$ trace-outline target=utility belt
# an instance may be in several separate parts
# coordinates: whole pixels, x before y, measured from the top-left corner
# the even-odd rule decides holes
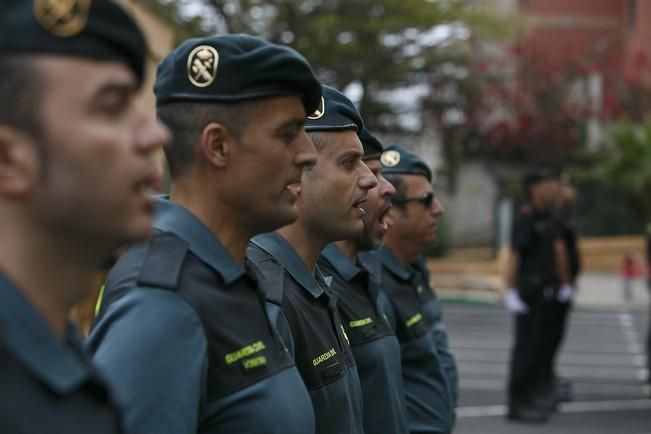
[[[538,275],[528,275],[522,276],[518,279],[518,291],[521,298],[524,302],[529,304],[534,301],[539,300],[550,300],[555,298],[559,285],[559,280],[551,277],[545,277]]]

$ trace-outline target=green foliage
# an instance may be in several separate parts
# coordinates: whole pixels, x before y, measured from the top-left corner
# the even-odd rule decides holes
[[[596,208],[592,217],[602,221],[612,215],[617,215],[616,219],[618,223],[626,222],[626,227],[621,230],[630,232],[630,227],[637,227],[647,218],[651,217],[651,123],[641,125],[625,122],[613,127],[610,134],[612,143],[600,151],[594,152],[583,151],[579,156],[580,164],[573,172],[577,179],[579,186],[588,191],[598,191],[599,195],[592,195],[593,200],[599,200],[606,203],[600,210]]]
[[[637,125],[626,122],[614,126],[611,133],[612,144],[599,152],[586,152],[582,154],[584,168],[577,171],[578,175],[584,179],[598,180],[608,185],[620,187],[645,200],[649,199],[651,192],[651,122],[644,125]]]
[[[174,28],[176,45],[189,38],[198,36],[208,32],[201,17],[195,16],[193,17],[184,15],[182,12],[183,7],[188,3],[188,0],[175,1],[173,0],[139,0],[143,5]]]
[[[456,56],[468,56],[469,50],[456,50],[457,45],[467,45],[469,37],[468,26],[483,36],[497,37],[509,31],[505,20],[492,16],[484,10],[469,6],[468,0],[305,0],[301,1],[283,0],[194,0],[195,4],[202,3],[213,16],[204,16],[200,24],[193,18],[184,17],[180,5],[191,0],[144,0],[149,4],[156,5],[182,32],[181,40],[193,33],[198,34],[209,32],[249,33],[292,46],[308,58],[320,78],[325,82],[341,89],[354,82],[360,85],[363,92],[360,109],[370,127],[376,131],[396,131],[399,127],[395,105],[382,99],[380,92],[430,82],[434,72],[448,51],[456,51]],[[447,22],[467,33],[464,37],[450,37],[447,44],[432,41],[431,32],[434,26]]]

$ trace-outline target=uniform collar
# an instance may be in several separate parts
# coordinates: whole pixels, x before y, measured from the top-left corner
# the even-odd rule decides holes
[[[203,261],[221,275],[228,286],[247,273],[245,268],[237,263],[217,238],[200,220],[184,207],[164,197],[156,197],[157,208],[153,227],[164,232],[172,232],[187,242],[191,251]]]
[[[58,394],[66,394],[75,390],[92,377],[91,363],[83,351],[80,335],[73,325],[68,326],[66,341],[62,342],[54,333],[43,316],[39,314],[8,278],[0,272],[0,339],[0,346],[7,345],[11,353],[38,379]]]
[[[391,252],[386,246],[381,246],[376,252],[377,257],[388,270],[403,280],[408,280],[411,278],[413,270],[409,267],[402,267],[399,263],[395,258]]]
[[[349,282],[357,276],[357,275],[363,271],[350,261],[350,260],[335,243],[331,243],[322,251],[321,256],[330,263],[339,275]]]
[[[314,275],[310,272],[301,258],[296,252],[293,246],[279,234],[276,232],[272,232],[255,236],[250,242],[260,248],[270,255],[274,257],[279,264],[302,286],[316,298],[323,294],[324,290],[319,281],[326,286],[325,281],[319,269],[317,268]]]

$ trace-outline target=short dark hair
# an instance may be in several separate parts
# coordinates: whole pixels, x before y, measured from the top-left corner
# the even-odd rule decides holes
[[[313,143],[318,153],[324,150],[322,149],[333,142],[332,136],[327,134],[327,132],[323,131],[317,131],[309,132],[308,130],[307,134],[310,139]]]
[[[404,200],[406,197],[406,184],[402,175],[398,174],[383,174],[384,178],[393,185],[396,191],[392,197],[392,201],[395,201],[394,205],[398,204],[398,206],[404,206]]]
[[[34,137],[39,137],[42,132],[41,112],[38,108],[44,85],[45,75],[41,73],[32,56],[28,55],[9,55],[0,57],[0,97],[0,125],[7,125],[15,128]]]
[[[254,100],[229,103],[177,101],[166,103],[157,107],[157,114],[159,118],[172,132],[172,139],[164,148],[165,157],[168,163],[172,180],[178,179],[192,165],[196,144],[202,131],[208,124],[213,122],[222,124],[232,132],[239,140],[248,127],[252,111],[256,103]]]

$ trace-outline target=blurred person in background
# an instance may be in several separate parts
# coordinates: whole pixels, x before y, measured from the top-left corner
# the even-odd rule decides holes
[[[559,298],[570,301],[575,291],[570,282],[567,249],[561,226],[555,215],[554,209],[558,188],[557,182],[548,171],[535,170],[526,174],[523,181],[527,202],[520,210],[513,224],[510,253],[507,264],[505,305],[508,311],[514,315],[514,342],[511,358],[508,391],[508,419],[524,422],[545,422],[556,405],[555,391],[551,390],[546,377],[549,366],[549,336],[546,331],[554,316],[553,307]]]

